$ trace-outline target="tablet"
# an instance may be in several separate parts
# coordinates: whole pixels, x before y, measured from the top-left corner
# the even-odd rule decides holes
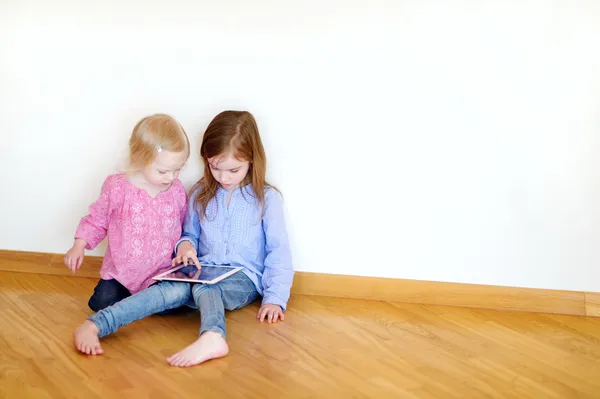
[[[162,281],[175,281],[192,283],[215,284],[232,275],[242,270],[242,267],[220,266],[202,265],[199,271],[195,265],[181,265],[173,268],[152,278],[155,280]]]

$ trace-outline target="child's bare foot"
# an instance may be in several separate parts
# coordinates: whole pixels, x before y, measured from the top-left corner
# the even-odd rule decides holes
[[[92,321],[87,320],[76,329],[73,335],[74,343],[75,347],[81,352],[88,355],[99,355],[104,354],[100,344],[98,337],[98,330],[96,326]]]
[[[168,358],[167,361],[170,365],[178,367],[188,367],[196,365],[212,359],[223,357],[227,355],[229,350],[227,343],[220,333],[213,331],[205,331],[195,342],[176,354]]]

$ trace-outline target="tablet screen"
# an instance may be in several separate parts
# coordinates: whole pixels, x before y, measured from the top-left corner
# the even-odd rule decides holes
[[[195,265],[189,265],[173,272],[162,276],[163,279],[181,279],[199,281],[212,281],[234,270],[236,268],[221,266],[211,266],[203,265],[199,274],[198,269]]]

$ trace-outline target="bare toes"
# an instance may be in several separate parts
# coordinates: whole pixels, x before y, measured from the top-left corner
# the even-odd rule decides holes
[[[172,365],[176,365],[175,364],[179,358],[179,353],[177,353],[171,356],[167,359],[167,362]]]
[[[183,357],[182,358],[178,365],[180,367],[186,367],[190,362],[191,361],[187,358]]]

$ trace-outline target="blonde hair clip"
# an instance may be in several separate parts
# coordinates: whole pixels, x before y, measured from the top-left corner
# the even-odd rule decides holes
[[[174,152],[184,152],[187,160],[190,148],[188,138],[185,132],[177,121],[168,115],[164,114],[154,114],[141,119],[136,125],[131,134],[129,141],[129,151],[130,165],[134,168],[139,168],[149,164],[161,153],[173,151]]]

